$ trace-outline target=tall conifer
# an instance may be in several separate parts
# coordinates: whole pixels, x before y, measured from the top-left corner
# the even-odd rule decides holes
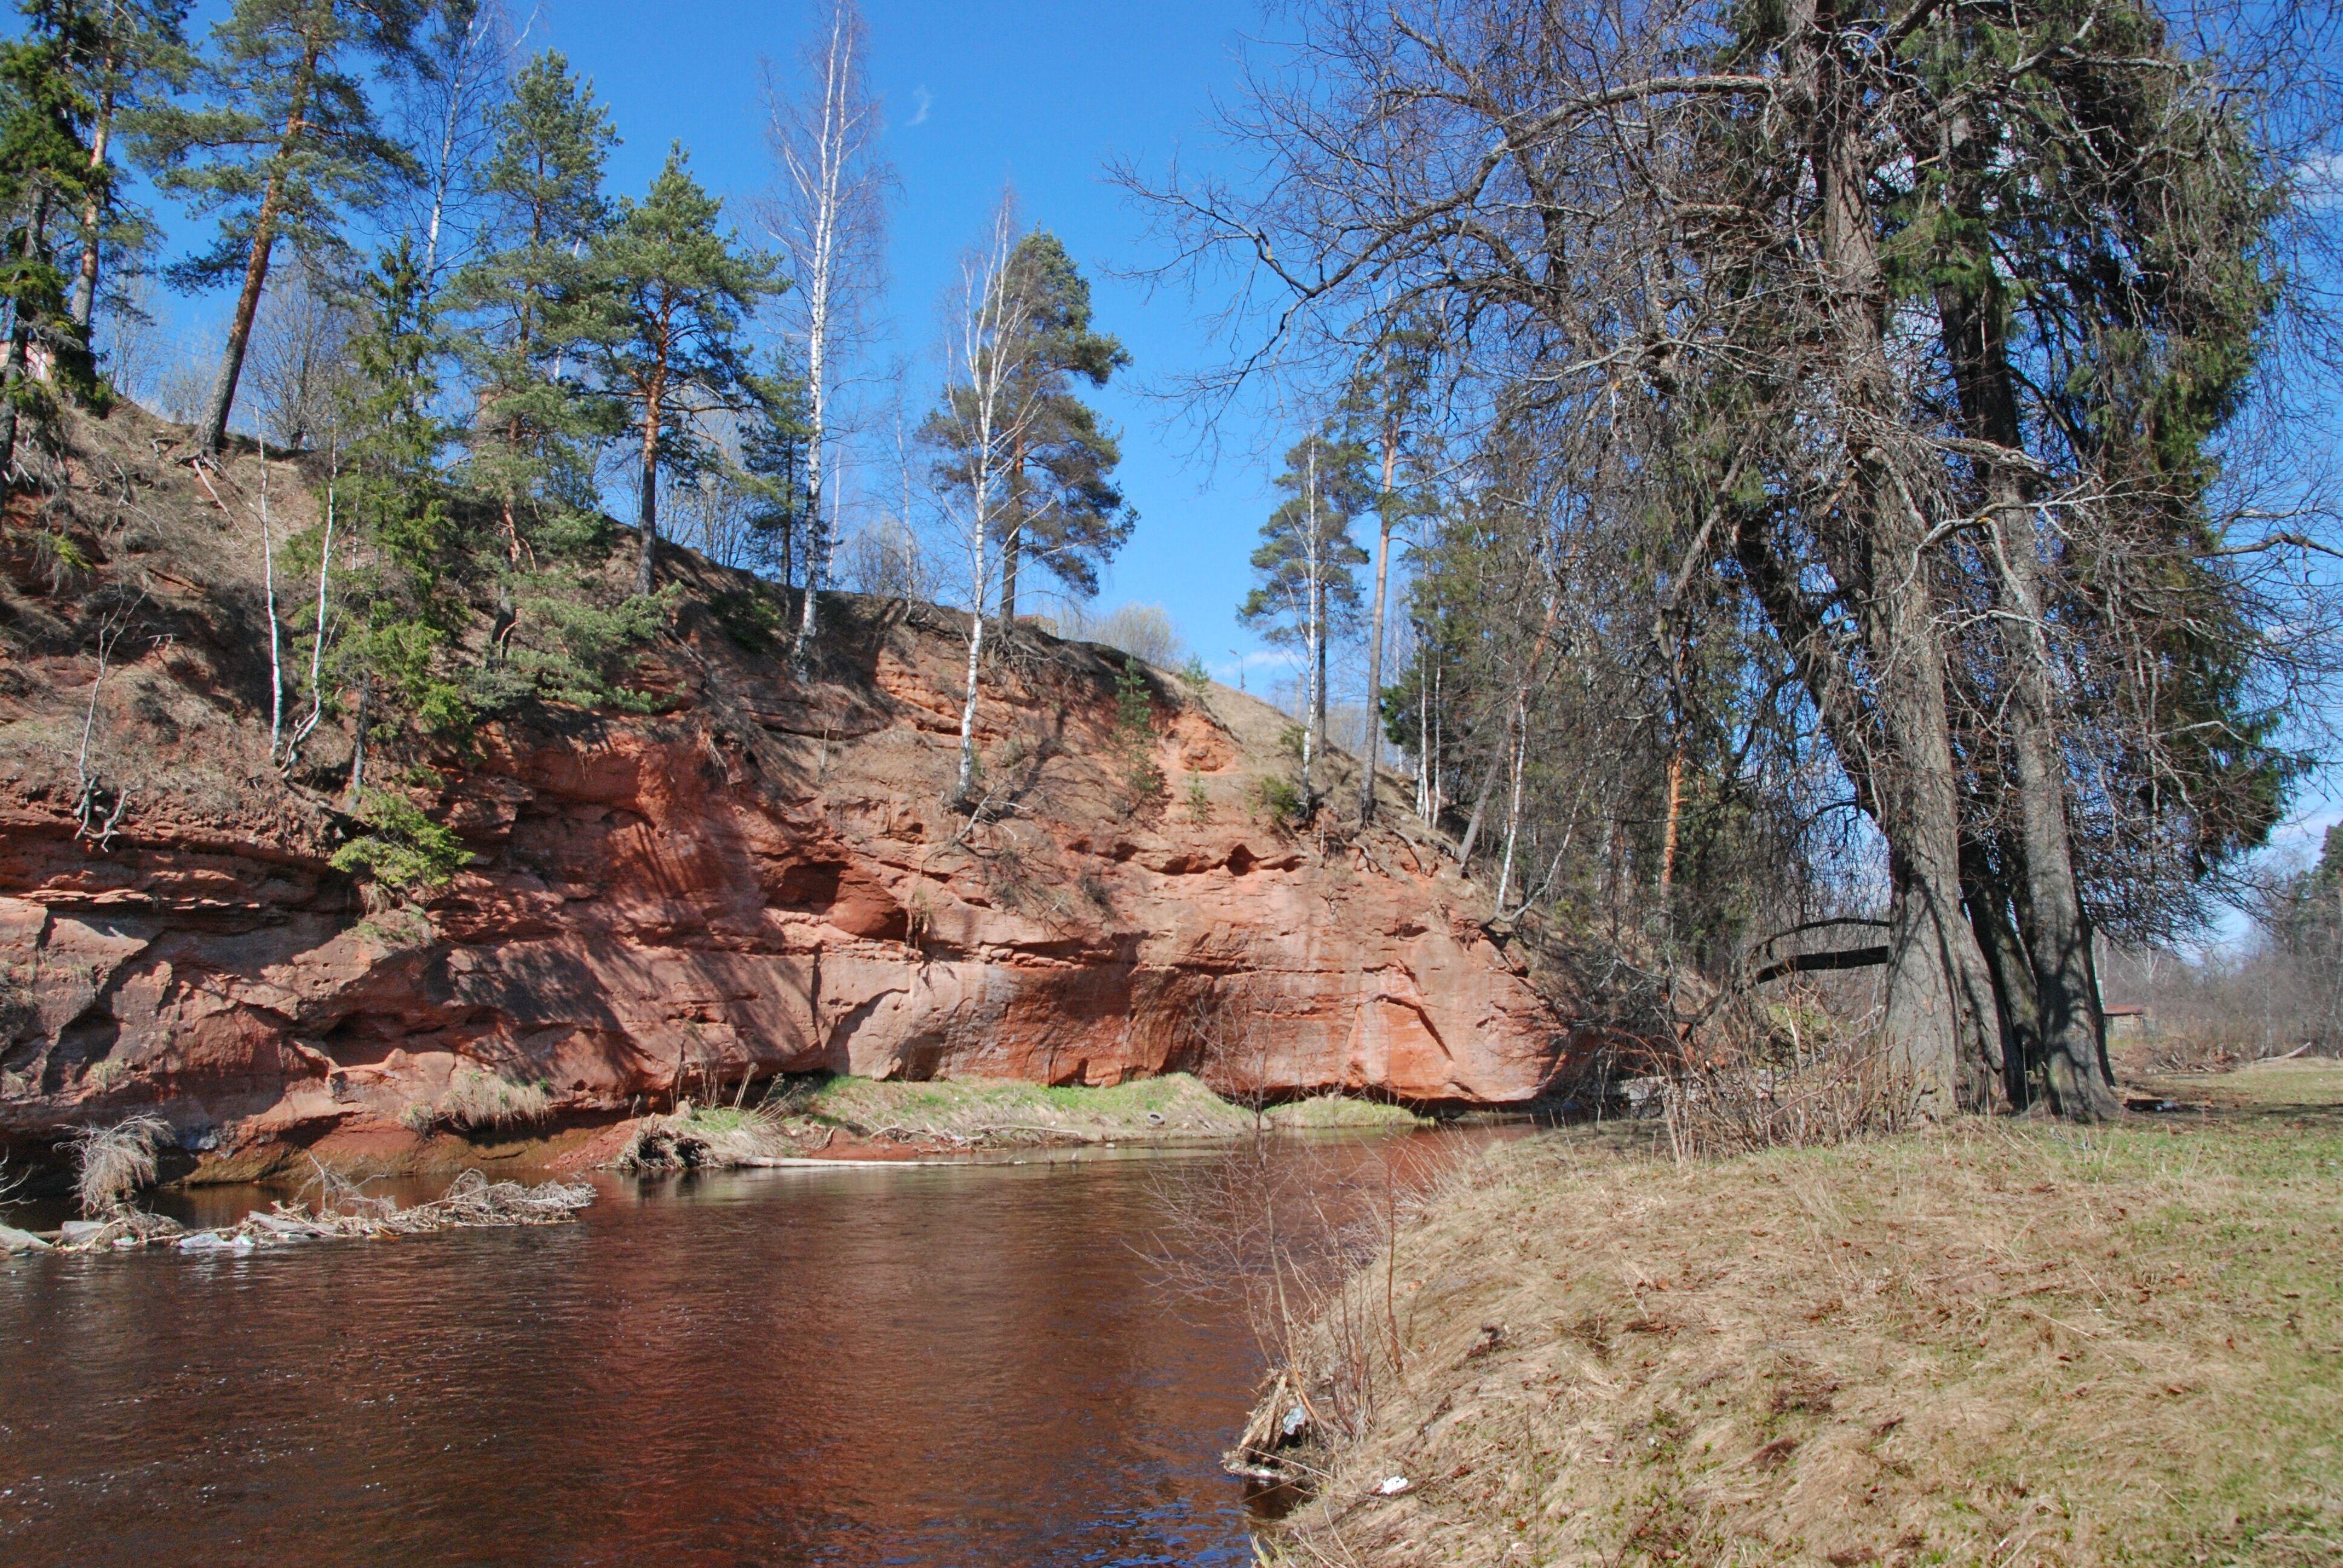
[[[592,305],[576,319],[603,389],[625,407],[639,442],[638,521],[641,535],[635,591],[648,597],[654,586],[658,527],[658,481],[661,462],[689,455],[700,439],[693,417],[719,407],[740,408],[751,402],[741,327],[763,299],[787,287],[772,257],[740,247],[717,226],[723,205],[691,177],[679,143],[642,201],[621,200],[616,223],[595,237],[588,253]]]
[[[71,318],[85,329],[92,326],[106,248],[146,244],[152,230],[145,221],[122,210],[114,169],[117,127],[143,149],[142,127],[149,112],[168,106],[170,94],[186,84],[192,64],[183,33],[188,0],[76,0],[73,7],[86,22],[86,35],[74,65],[92,108],[89,149],[90,177],[79,213],[79,252],[70,308]]]
[[[0,44],[0,306],[6,313],[5,355],[0,365],[0,479],[14,473],[20,415],[40,416],[47,407],[45,394],[30,375],[36,345],[71,379],[86,373],[86,348],[66,309],[65,275],[56,263],[51,229],[57,214],[77,207],[95,182],[85,139],[92,108],[72,66],[90,39],[86,20],[73,6],[35,0],[25,7],[25,36]]]
[[[1002,538],[1001,619],[1014,622],[1021,562],[1029,556],[1083,598],[1097,592],[1098,570],[1126,541],[1136,520],[1110,476],[1121,458],[1117,437],[1073,391],[1077,379],[1100,387],[1131,358],[1117,338],[1092,331],[1089,286],[1056,236],[1038,230],[1019,241],[1004,286],[1030,315],[1027,357],[1014,374],[1031,385],[1015,396],[1031,411],[1011,456]]]
[[[532,505],[593,506],[591,437],[609,432],[597,407],[562,371],[579,295],[586,287],[586,250],[611,220],[601,186],[608,153],[618,139],[589,82],[574,77],[563,55],[541,53],[514,79],[511,96],[492,116],[498,140],[481,183],[497,203],[487,241],[488,254],[459,274],[451,291],[450,308],[468,320],[458,344],[477,381],[477,410],[468,476],[504,506],[509,547],[518,555],[523,512]]]
[[[225,437],[253,324],[277,242],[283,238],[306,254],[341,252],[349,215],[377,206],[416,170],[412,157],[380,130],[361,75],[365,65],[407,58],[423,6],[417,0],[238,0],[216,27],[197,76],[208,101],[200,108],[162,110],[150,118],[149,145],[161,167],[156,184],[219,222],[213,245],[170,269],[181,286],[199,288],[242,276],[215,384],[197,429],[201,450],[216,452]]]

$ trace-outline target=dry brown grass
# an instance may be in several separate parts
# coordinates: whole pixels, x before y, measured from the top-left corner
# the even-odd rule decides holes
[[[551,1104],[550,1095],[541,1083],[518,1081],[474,1067],[458,1067],[452,1075],[447,1090],[437,1104],[437,1115],[459,1130],[473,1131],[543,1121]]]
[[[105,1128],[90,1127],[78,1130],[68,1138],[76,1168],[75,1196],[83,1214],[94,1218],[118,1209],[140,1188],[152,1183],[156,1174],[156,1147],[170,1131],[166,1122],[153,1114],[140,1113]]]
[[[1464,1168],[1396,1237],[1399,1375],[1385,1374],[1367,1435],[1318,1458],[1331,1474],[1320,1499],[1270,1538],[1277,1561],[1359,1563],[2119,1563],[2334,1564],[2343,1553],[2343,1116],[2306,1111],[2092,1131],[1982,1122],[1873,1142],[1679,1165],[1604,1151],[1563,1136],[1506,1146]],[[1385,1289],[1380,1264],[1353,1285],[1371,1301]],[[1370,1494],[1394,1474],[1413,1484],[1396,1499]]]

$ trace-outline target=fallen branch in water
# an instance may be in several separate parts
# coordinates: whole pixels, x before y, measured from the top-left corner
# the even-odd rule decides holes
[[[121,1209],[101,1223],[65,1228],[57,1251],[85,1251],[170,1243],[186,1251],[251,1251],[262,1247],[317,1239],[406,1237],[462,1228],[557,1223],[573,1219],[595,1200],[591,1185],[549,1181],[532,1187],[511,1181],[490,1181],[476,1169],[461,1171],[440,1198],[404,1208],[389,1198],[367,1194],[359,1186],[312,1160],[315,1174],[307,1189],[319,1194],[313,1208],[277,1201],[267,1212],[255,1211],[236,1225],[189,1231],[169,1217]]]

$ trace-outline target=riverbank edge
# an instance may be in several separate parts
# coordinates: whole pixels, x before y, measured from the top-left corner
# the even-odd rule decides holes
[[[1433,1119],[1408,1106],[1334,1092],[1252,1109],[1224,1100],[1188,1074],[1167,1074],[1109,1086],[1045,1086],[1009,1081],[888,1081],[813,1076],[768,1087],[755,1102],[697,1107],[687,1101],[673,1111],[577,1117],[556,1126],[521,1124],[478,1128],[339,1126],[299,1145],[271,1141],[239,1149],[163,1151],[165,1189],[264,1184],[310,1177],[317,1166],[350,1180],[451,1177],[468,1169],[494,1176],[566,1177],[594,1170],[719,1169],[956,1160],[980,1153],[1110,1145],[1131,1148],[1221,1144],[1263,1131],[1395,1131],[1432,1125]],[[628,1154],[662,1135],[691,1145],[688,1158],[645,1161]]]
[[[1979,1120],[1882,1141],[1687,1164],[1553,1135],[1509,1143],[1460,1165],[1296,1347],[1297,1380],[1273,1373],[1232,1462],[1316,1483],[1312,1497],[1260,1538],[1268,1563],[1758,1561],[1899,1567],[1989,1560],[2087,1568],[2121,1562],[2215,1561],[2295,1568],[2343,1557],[2343,1063],[2159,1081],[2176,1112],[2091,1130]]]

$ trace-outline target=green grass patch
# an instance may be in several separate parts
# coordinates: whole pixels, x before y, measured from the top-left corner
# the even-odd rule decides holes
[[[838,1077],[786,1091],[787,1110],[870,1137],[892,1130],[915,1135],[966,1138],[1023,1131],[1038,1136],[1062,1135],[1078,1139],[1230,1136],[1252,1127],[1251,1113],[1218,1097],[1190,1074],[1170,1074],[1105,1087],[1051,1086],[1021,1082],[956,1081],[898,1081]]]
[[[1272,1124],[1281,1129],[1307,1130],[1348,1129],[1401,1131],[1430,1126],[1431,1121],[1403,1106],[1331,1092],[1273,1107],[1268,1113]]]

